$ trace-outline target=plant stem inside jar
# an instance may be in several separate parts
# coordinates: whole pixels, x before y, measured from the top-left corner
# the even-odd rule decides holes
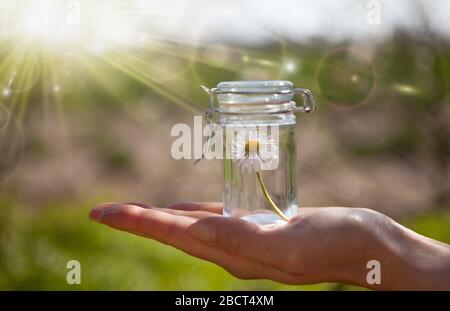
[[[284,222],[296,215],[298,206],[296,196],[295,160],[296,158],[294,124],[278,126],[279,132],[278,141],[278,165],[265,169],[254,167],[250,170],[243,166],[241,159],[246,158],[224,158],[223,167],[224,172],[223,189],[224,215],[229,216],[239,217],[251,222],[264,225]],[[257,152],[262,148],[255,140],[266,142],[259,135],[247,136],[235,145],[242,146],[244,155],[253,150]],[[231,149],[238,136],[228,136],[224,135],[225,147]],[[246,131],[251,126],[236,126],[235,132]]]
[[[289,221],[289,219],[276,205],[273,201],[268,192],[263,181],[261,174],[258,170],[256,173],[258,180],[265,198],[267,201],[269,205],[274,211],[276,213],[283,219],[286,221]]]

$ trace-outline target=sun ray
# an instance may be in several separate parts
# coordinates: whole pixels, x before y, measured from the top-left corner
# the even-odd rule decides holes
[[[102,59],[118,69],[142,83],[161,95],[191,112],[198,113],[201,111],[200,107],[194,107],[198,105],[194,103],[189,99],[185,97],[174,90],[169,90],[165,87],[159,83],[150,75],[139,68],[131,65],[127,61],[120,57],[111,53],[107,53],[109,54],[102,55]]]
[[[203,95],[198,88],[199,84],[209,83],[211,79],[205,72],[223,71],[230,76],[237,75],[246,67],[259,68],[274,75],[279,75],[279,61],[274,55],[273,51],[203,42],[194,40],[188,43],[181,38],[165,36],[157,31],[144,32],[142,28],[137,27],[143,19],[166,13],[157,10],[153,11],[148,6],[138,11],[135,6],[121,1],[101,1],[83,2],[83,25],[70,25],[59,2],[55,0],[29,0],[29,7],[25,6],[23,1],[11,2],[6,6],[10,15],[7,22],[8,33],[15,36],[14,41],[4,41],[8,46],[26,51],[36,58],[36,65],[31,58],[25,59],[17,69],[18,75],[14,77],[14,85],[23,88],[32,81],[39,66],[38,92],[36,88],[11,92],[8,100],[13,109],[22,117],[36,92],[40,93],[45,110],[51,109],[55,101],[62,113],[65,98],[61,88],[63,78],[59,73],[63,62],[69,63],[74,74],[70,83],[76,84],[78,91],[71,92],[69,102],[75,99],[95,105],[102,96],[96,93],[95,87],[101,87],[110,99],[125,106],[130,104],[124,91],[126,86],[116,88],[121,79],[131,78],[168,101],[193,113],[202,113],[208,108],[206,102],[198,99]],[[15,55],[10,55],[0,63],[0,74],[5,75],[1,69],[11,66]]]

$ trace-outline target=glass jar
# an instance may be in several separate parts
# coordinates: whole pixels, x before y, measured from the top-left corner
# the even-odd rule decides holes
[[[240,217],[248,221],[264,225],[283,222],[296,215],[297,211],[296,167],[295,112],[310,112],[315,110],[315,105],[313,97],[310,91],[306,89],[294,88],[292,83],[288,81],[233,81],[219,83],[216,88],[210,89],[204,88],[211,95],[211,112],[208,117],[219,123],[222,130],[223,142],[223,216]],[[304,98],[304,104],[298,107],[293,100],[295,93],[300,93]],[[218,107],[214,106],[217,97]]]

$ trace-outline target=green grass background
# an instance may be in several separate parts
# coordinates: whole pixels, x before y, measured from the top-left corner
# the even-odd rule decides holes
[[[84,202],[82,206],[54,204],[38,212],[15,205],[14,202],[3,199],[0,204],[0,289],[7,290],[282,290],[316,290],[339,289],[359,289],[356,287],[333,284],[321,284],[309,286],[289,286],[270,281],[260,280],[244,281],[235,278],[218,266],[189,256],[178,250],[144,238],[113,230],[105,226],[91,222],[88,218],[88,213],[95,201]],[[420,215],[404,223],[411,228],[430,237],[450,243],[450,213],[445,211]],[[66,280],[66,264],[71,258],[81,262],[81,285],[67,285]]]

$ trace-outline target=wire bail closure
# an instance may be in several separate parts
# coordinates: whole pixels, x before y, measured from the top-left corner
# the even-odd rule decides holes
[[[221,114],[218,109],[215,108],[215,93],[217,90],[217,88],[213,88],[211,89],[207,87],[202,85],[201,87],[210,97],[210,111],[206,111],[205,113],[205,117],[208,123],[208,124],[213,123],[219,123]]]
[[[303,98],[303,105],[299,106],[295,106],[286,110],[278,110],[274,112],[266,112],[269,113],[281,113],[294,112],[292,113],[301,112],[308,113],[316,111],[316,104],[313,96],[310,90],[301,88],[291,88],[286,90],[272,91],[267,90],[255,91],[224,91],[217,88],[209,88],[202,85],[201,88],[210,96],[210,110],[205,112],[205,118],[209,126],[213,127],[207,140],[206,148],[203,150],[201,159],[195,160],[194,165],[203,159],[208,151],[208,147],[211,140],[216,134],[214,127],[219,125],[222,114],[235,114],[228,111],[224,111],[215,105],[216,100],[216,96],[224,94],[249,95],[265,95],[263,94],[271,95],[278,94],[282,95],[293,94],[301,94]],[[245,112],[245,114],[252,114],[249,112]]]

